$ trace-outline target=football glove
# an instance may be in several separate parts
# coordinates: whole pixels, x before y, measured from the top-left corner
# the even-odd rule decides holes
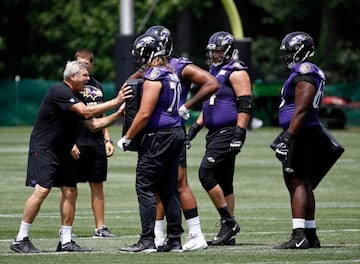
[[[127,139],[124,135],[117,143],[117,145],[121,150],[126,151],[127,148],[130,144],[132,140],[131,139]]]
[[[202,128],[203,127],[196,122],[194,122],[189,129],[187,136],[186,134],[185,144],[188,150],[191,146],[190,141],[194,138],[195,138],[197,134]]]
[[[230,143],[230,149],[231,151],[240,152],[241,149],[244,144],[246,137],[246,129],[236,126],[234,129],[233,133],[233,137]]]
[[[179,108],[178,113],[182,118],[182,119],[187,120],[190,118],[190,114],[189,110],[185,107],[185,104],[184,104]]]
[[[290,150],[292,139],[293,141],[293,135],[287,131],[283,131],[277,136],[271,144],[270,146],[275,152],[276,157],[281,161],[283,162],[283,161],[287,160],[288,155]]]

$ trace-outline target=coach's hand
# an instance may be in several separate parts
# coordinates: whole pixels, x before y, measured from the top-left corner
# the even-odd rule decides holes
[[[131,139],[127,139],[124,135],[117,143],[117,145],[121,150],[126,151],[127,148],[130,144],[132,140]]]
[[[245,142],[246,136],[246,129],[238,126],[237,125],[234,129],[233,134],[233,138],[230,144],[230,149],[231,151],[240,152],[241,149]]]

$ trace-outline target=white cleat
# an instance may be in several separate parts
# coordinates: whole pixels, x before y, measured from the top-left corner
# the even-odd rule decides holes
[[[183,249],[185,251],[193,251],[198,250],[205,249],[209,246],[208,245],[203,235],[201,234],[189,234],[189,237],[185,243],[184,242]]]

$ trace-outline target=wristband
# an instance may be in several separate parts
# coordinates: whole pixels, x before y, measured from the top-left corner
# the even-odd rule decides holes
[[[112,145],[113,143],[114,142],[110,139],[106,139],[108,140],[104,140],[104,144],[108,143],[109,141]]]

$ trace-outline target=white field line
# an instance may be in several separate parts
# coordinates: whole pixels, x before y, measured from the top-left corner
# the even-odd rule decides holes
[[[110,212],[106,211],[107,218],[112,219],[138,219],[140,216],[136,215],[137,211],[123,211],[119,212],[119,211]],[[290,218],[268,217],[239,217],[239,220],[248,221],[254,220],[275,221],[282,221],[287,220]],[[92,219],[93,217],[92,212],[76,212],[75,219]],[[39,213],[36,218],[59,218],[59,212],[54,213]],[[343,221],[352,222],[358,222],[360,218],[354,217],[349,218],[332,218],[331,221],[340,222],[345,222]],[[21,218],[23,214],[0,214],[0,218]],[[202,216],[201,219],[205,220],[213,219],[213,217],[208,217]],[[134,214],[134,216],[129,216],[129,214]]]
[[[117,250],[112,249],[104,250],[96,250],[93,249],[89,252],[76,253],[74,252],[63,252],[45,251],[40,253],[32,254],[9,253],[0,254],[0,256],[12,256],[17,255],[21,256],[21,255],[25,256],[42,255],[58,255],[71,254],[69,255],[76,254],[100,254],[104,253],[111,254],[136,254],[134,253],[121,253]],[[345,259],[343,260],[333,260],[315,261],[305,262],[308,263],[312,264],[331,263],[360,263],[360,257],[359,259],[355,259],[349,260]],[[262,264],[269,263],[273,264],[280,263],[278,264],[291,263],[295,263],[291,261],[283,261],[285,262],[279,261],[270,261],[268,262],[249,262],[252,264]],[[341,253],[345,254],[350,251],[353,251],[351,250],[332,250],[332,253],[337,254],[341,254]],[[258,249],[252,249],[246,248],[246,252],[248,253],[252,253],[256,254],[260,250]],[[234,247],[239,247],[237,246],[233,246],[228,248],[230,249],[228,250],[234,251]],[[155,253],[137,253],[140,254],[157,254]],[[275,250],[271,249],[265,250],[267,251],[272,252]],[[261,248],[261,251],[264,252],[264,248]],[[208,251],[211,250],[211,247],[206,250]],[[241,249],[237,252],[241,253]],[[190,254],[185,252],[184,252],[183,254]],[[217,249],[214,247],[215,250],[219,250]]]
[[[16,148],[12,147],[10,148],[2,148],[0,149],[0,153],[27,153],[29,148],[27,146],[26,148],[22,147],[18,147]]]

